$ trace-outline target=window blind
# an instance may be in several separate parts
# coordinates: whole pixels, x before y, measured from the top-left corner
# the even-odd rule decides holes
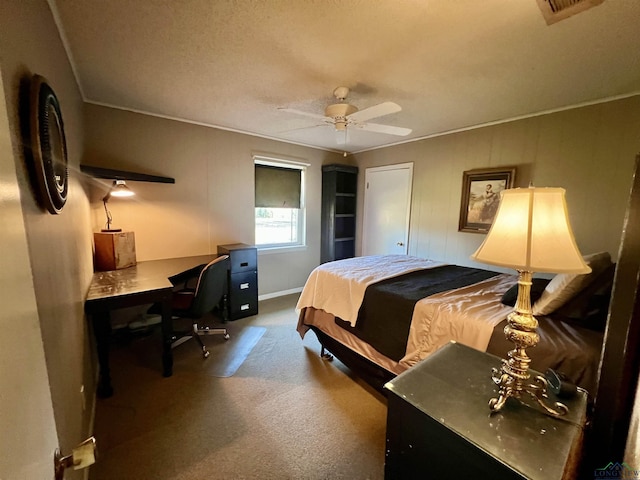
[[[301,188],[301,170],[257,164],[255,164],[255,207],[270,208],[300,208]]]

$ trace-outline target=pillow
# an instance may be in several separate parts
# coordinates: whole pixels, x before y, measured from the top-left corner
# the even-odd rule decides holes
[[[555,311],[576,295],[580,290],[588,285],[602,272],[611,264],[611,258],[609,252],[601,252],[595,254],[587,255],[583,257],[587,265],[591,267],[592,272],[585,274],[558,274],[548,284],[540,297],[533,306],[533,315],[547,315]]]
[[[556,310],[553,314],[554,318],[564,320],[566,319],[580,322],[582,326],[600,331],[604,331],[607,318],[616,265],[613,263],[594,280],[574,297],[565,304]]]
[[[550,282],[550,279],[538,278],[533,278],[530,293],[531,304],[533,304],[539,299],[548,283]],[[518,288],[518,284],[516,283],[503,294],[501,301],[502,304],[510,306],[514,306],[517,300]]]

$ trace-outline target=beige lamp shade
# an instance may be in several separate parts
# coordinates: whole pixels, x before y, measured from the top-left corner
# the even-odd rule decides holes
[[[584,261],[576,243],[569,221],[564,188],[538,188],[530,187],[504,190],[495,219],[484,241],[471,258],[479,262],[531,272],[570,273],[587,273],[591,271]]]

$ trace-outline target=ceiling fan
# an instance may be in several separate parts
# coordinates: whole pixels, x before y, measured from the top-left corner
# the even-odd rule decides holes
[[[313,127],[328,125],[333,126],[336,132],[343,134],[338,136],[338,143],[346,143],[346,138],[347,128],[355,128],[366,131],[401,136],[405,136],[410,134],[412,130],[408,128],[372,123],[367,122],[368,120],[401,111],[401,107],[395,103],[391,102],[386,102],[360,110],[356,106],[346,103],[346,98],[349,92],[349,87],[337,87],[333,93],[338,102],[327,106],[323,115],[287,108],[279,108],[279,110],[323,121],[322,123]]]

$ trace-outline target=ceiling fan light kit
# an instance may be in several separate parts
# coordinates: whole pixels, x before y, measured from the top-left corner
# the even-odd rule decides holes
[[[352,105],[345,103],[338,103],[327,106],[325,110],[325,116],[333,118],[337,117],[346,118],[347,116],[357,112],[358,108]]]
[[[357,107],[346,103],[340,103],[327,106],[325,110],[325,116],[332,119],[332,123],[337,131],[345,130],[349,123],[348,116],[358,111]]]

